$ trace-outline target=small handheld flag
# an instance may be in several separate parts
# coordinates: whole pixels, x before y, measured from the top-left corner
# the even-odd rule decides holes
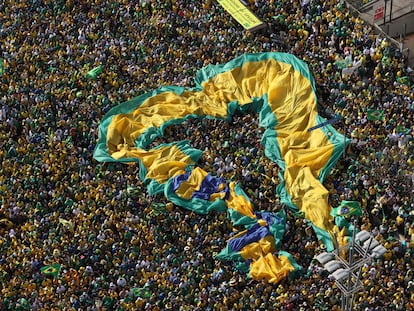
[[[5,70],[4,69],[4,59],[2,58],[0,58],[0,76],[2,76]]]
[[[85,77],[91,79],[96,79],[97,76],[103,72],[103,70],[102,65],[100,65],[96,67],[86,73]]]
[[[146,287],[141,287],[143,288],[134,288],[133,287],[132,292],[135,297],[146,298],[147,298],[151,297],[151,293],[150,289]]]
[[[409,78],[408,76],[405,76],[401,77],[397,77],[396,80],[398,83],[406,85],[409,85]]]
[[[400,133],[405,134],[409,134],[411,132],[410,128],[405,128],[404,126],[400,126],[400,125],[396,127],[397,132]]]
[[[330,215],[333,216],[362,216],[362,210],[359,202],[355,201],[345,201],[344,199],[338,207],[332,209]]]
[[[370,120],[383,120],[384,118],[384,112],[383,110],[369,109],[367,111],[367,119]]]
[[[51,264],[53,265],[48,265],[41,268],[41,273],[42,273],[47,276],[51,276],[54,278],[56,278],[58,276],[61,266],[60,264]]]

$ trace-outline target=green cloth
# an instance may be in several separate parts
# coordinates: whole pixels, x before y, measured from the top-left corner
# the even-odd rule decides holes
[[[408,76],[404,76],[402,77],[398,77],[396,78],[397,82],[405,85],[409,85],[409,78]]]
[[[281,221],[276,221],[272,223],[274,224],[269,225],[269,230],[272,234],[275,240],[275,244],[276,248],[280,248],[283,237],[285,233],[286,227],[286,222],[287,216],[285,210],[280,210],[279,212],[273,213],[276,218],[280,220]]]
[[[228,243],[225,248],[219,253],[217,254],[216,258],[220,260],[226,261],[243,262],[244,262],[244,260],[240,253],[240,251],[236,251],[232,250],[232,249]]]

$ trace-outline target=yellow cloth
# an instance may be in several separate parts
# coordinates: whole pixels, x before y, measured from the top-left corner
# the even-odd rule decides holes
[[[256,260],[262,257],[271,252],[275,251],[275,244],[273,236],[269,235],[261,239],[257,242],[254,242],[249,244],[245,246],[240,250],[240,254],[245,260],[250,259],[254,259]]]
[[[227,207],[228,208],[230,208],[236,211],[245,216],[248,216],[252,218],[256,218],[256,216],[253,211],[253,207],[250,201],[246,199],[246,197],[242,195],[237,195],[234,190],[235,186],[235,182],[231,182],[229,185],[230,190],[230,194],[227,200],[226,199]]]
[[[289,272],[294,270],[294,268],[291,264],[289,260],[286,256],[281,256],[277,257],[269,253],[265,257],[260,257],[251,264],[250,269],[250,276],[254,279],[266,279],[270,283],[277,283],[288,276]]]
[[[115,151],[112,155],[115,159],[126,158],[139,158],[147,169],[147,173],[146,177],[156,180],[159,183],[164,183],[171,177],[184,173],[187,165],[194,164],[194,161],[189,156],[184,153],[176,146],[167,146],[156,149],[146,150],[134,147],[132,149],[129,145],[126,144],[122,145],[118,145],[116,153]]]
[[[202,182],[204,179],[208,174],[208,173],[198,167],[197,167],[192,170],[191,174],[188,179],[180,184],[180,185],[175,192],[178,195],[182,198],[187,199],[187,200],[191,199],[194,192],[199,190]]]

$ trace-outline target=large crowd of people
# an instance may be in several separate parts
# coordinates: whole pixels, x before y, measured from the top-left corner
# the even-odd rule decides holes
[[[289,212],[283,246],[304,268],[304,275],[275,284],[253,280],[230,263],[217,261],[214,256],[224,247],[233,228],[224,214],[198,215],[169,203],[160,195],[150,197],[138,176],[139,166],[96,162],[92,157],[100,120],[111,107],[162,85],[193,86],[193,78],[198,69],[209,64],[224,63],[244,53],[275,51],[292,53],[307,62],[315,78],[322,116],[342,115],[344,122],[334,125],[352,141],[324,183],[330,194],[330,202],[334,206],[342,200],[356,200],[362,203],[363,215],[356,219],[358,228],[370,230],[388,250],[383,257],[363,267],[361,278],[365,287],[355,297],[356,310],[414,310],[413,254],[414,240],[414,190],[413,89],[404,55],[387,40],[375,34],[371,27],[334,0],[267,0],[245,1],[256,15],[267,24],[267,28],[253,33],[244,30],[216,1],[164,0],[131,1],[79,0],[8,0],[0,3],[0,160],[0,309],[5,310],[141,310],[340,310],[340,291],[313,257],[322,250],[308,223]],[[167,130],[164,140],[190,139],[194,146],[204,151],[201,165],[207,170],[240,182],[257,209],[276,210],[283,208],[275,194],[276,178],[277,166],[266,158],[260,142],[262,131],[258,126],[257,116],[237,114],[230,123],[222,120],[191,120]],[[100,65],[103,71],[94,79],[84,77],[86,72]],[[368,117],[368,108],[384,112],[375,121]],[[44,266],[55,266],[50,274],[42,270]],[[343,75],[343,67],[356,69]]]

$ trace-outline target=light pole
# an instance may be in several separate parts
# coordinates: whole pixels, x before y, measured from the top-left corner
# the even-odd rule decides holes
[[[346,141],[346,122],[345,118],[341,117],[342,118],[343,126],[343,130],[344,142],[343,157],[344,159],[346,156],[346,150],[347,146]]]
[[[363,266],[368,263],[374,258],[380,257],[388,250],[383,246],[368,232],[364,230],[356,234],[354,229],[352,236],[352,240],[348,243],[339,247],[335,234],[335,243],[336,251],[330,253],[325,252],[315,257],[324,267],[329,272],[331,277],[335,280],[335,283],[340,290],[342,295],[342,300],[341,305],[342,311],[351,311],[353,307],[353,304],[356,292],[363,288],[363,284],[360,279]],[[348,253],[348,258],[345,257],[346,253]]]

